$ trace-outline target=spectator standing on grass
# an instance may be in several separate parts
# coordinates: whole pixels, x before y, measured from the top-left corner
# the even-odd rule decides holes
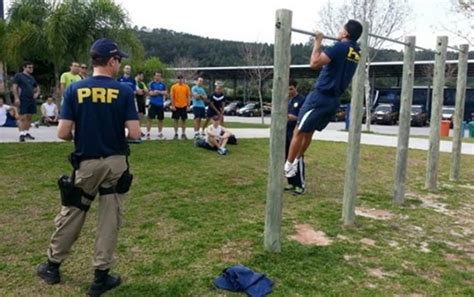
[[[190,105],[191,91],[188,85],[184,82],[184,78],[181,74],[177,76],[178,82],[173,85],[170,90],[171,99],[171,103],[172,117],[174,121],[174,140],[178,139],[178,129],[179,119],[181,119],[181,128],[182,130],[181,139],[185,140],[187,137],[185,132],[186,128],[187,113],[189,109]]]
[[[207,127],[211,119],[217,114],[220,118],[220,122],[222,126],[224,123],[224,110],[226,98],[224,94],[223,87],[222,83],[216,83],[215,86],[215,90],[209,97],[209,105],[207,110],[206,119],[205,124],[204,122],[203,129]]]
[[[147,139],[151,138],[150,132],[151,134],[152,120],[157,117],[158,125],[158,139],[160,140],[164,139],[163,131],[164,109],[164,102],[165,98],[168,94],[166,84],[162,80],[162,74],[159,72],[155,72],[153,81],[149,85],[148,89],[149,99],[148,115],[147,124],[147,130],[146,135]]]
[[[195,138],[200,136],[201,122],[202,118],[206,118],[205,104],[208,100],[207,98],[207,94],[205,90],[202,86],[204,81],[202,77],[197,77],[196,84],[192,87],[191,91],[192,95],[192,102],[194,118],[194,136]],[[202,129],[202,133],[204,136],[204,125]]]
[[[12,92],[14,96],[14,103],[19,109],[19,114],[18,125],[20,133],[19,138],[19,142],[25,142],[26,139],[34,140],[35,139],[29,132],[32,120],[32,115],[37,113],[36,101],[40,93],[40,89],[35,79],[32,75],[34,68],[33,62],[23,62],[22,71],[16,74],[13,80]]]

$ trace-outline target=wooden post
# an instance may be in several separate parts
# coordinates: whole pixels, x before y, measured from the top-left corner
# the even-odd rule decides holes
[[[437,38],[435,62],[433,80],[433,91],[431,108],[430,127],[429,147],[427,161],[425,186],[428,191],[437,191],[437,176],[439,157],[440,135],[440,129],[444,89],[445,77],[445,67],[447,46],[448,38],[445,36],[441,36]]]
[[[400,205],[404,202],[406,169],[407,168],[408,154],[409,139],[411,119],[411,108],[413,95],[414,73],[415,47],[416,37],[412,36],[407,36],[404,42],[410,44],[405,46],[404,53],[404,59],[402,81],[401,100],[399,120],[399,126],[397,151],[395,168],[394,195],[393,199],[394,203]]]
[[[451,161],[450,180],[454,181],[458,181],[460,176],[461,146],[462,148],[462,136],[461,132],[464,133],[462,124],[463,124],[466,91],[468,55],[469,49],[469,45],[465,44],[460,46],[458,69],[456,94],[456,98],[454,120],[453,139]]]
[[[368,54],[368,23],[363,21],[363,31],[360,40],[361,53],[359,62],[356,73],[352,81],[352,90],[349,135],[347,157],[345,173],[345,179],[342,216],[343,216],[343,225],[353,225],[355,222],[355,207],[357,191],[357,179],[359,159],[362,119],[362,114],[364,98],[364,92],[365,70]]]
[[[281,225],[282,215],[283,185],[284,177],[283,175],[284,167],[287,115],[287,102],[289,82],[289,73],[291,58],[291,37],[292,15],[291,10],[281,9],[276,12],[275,42],[274,51],[274,67],[271,122],[270,139],[270,149],[266,205],[265,229],[264,234],[264,245],[266,250],[272,252],[281,252]]]

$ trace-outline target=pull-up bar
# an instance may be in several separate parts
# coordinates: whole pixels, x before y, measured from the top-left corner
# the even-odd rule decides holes
[[[455,50],[461,53],[466,53],[464,51],[456,47],[451,46],[447,45],[447,48]]]
[[[391,42],[396,43],[407,46],[411,45],[410,44],[400,41],[396,40],[386,37],[380,36],[375,34],[369,33],[369,36],[371,36],[375,38],[386,40]],[[315,36],[315,33],[313,32],[308,31],[295,28],[291,28],[291,31],[307,35],[311,36]],[[338,39],[334,37],[326,36],[323,37],[326,39],[328,39],[338,41]],[[428,50],[428,49],[423,48],[415,46],[417,48]]]
[[[291,31],[307,35],[311,36],[315,36],[314,32],[307,31],[299,29],[293,28],[291,28]],[[333,41],[338,41],[338,39],[334,37],[326,36],[324,34],[324,38],[326,39],[335,40]]]

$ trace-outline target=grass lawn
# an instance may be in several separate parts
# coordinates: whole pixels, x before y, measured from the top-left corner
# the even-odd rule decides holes
[[[448,182],[450,154],[441,154],[439,179],[440,191],[434,194],[423,191],[426,152],[411,150],[410,154],[406,204],[401,208],[391,205],[391,194],[395,154],[395,148],[362,146],[358,184],[358,207],[388,211],[391,216],[387,221],[358,216],[356,228],[341,227],[341,199],[343,191],[346,143],[313,142],[306,156],[308,192],[299,198],[285,193],[282,232],[282,253],[273,254],[263,251],[263,238],[267,169],[268,140],[241,140],[237,146],[231,146],[229,155],[225,156],[193,147],[190,141],[149,141],[132,147],[131,168],[136,178],[126,201],[125,222],[120,234],[114,271],[122,275],[125,283],[108,296],[241,296],[212,288],[212,281],[224,268],[241,263],[266,274],[275,282],[273,296],[385,296],[418,294],[422,296],[474,296],[474,165],[474,156],[463,156],[462,179],[459,183]],[[71,143],[27,144],[1,144],[0,213],[0,296],[83,296],[90,284],[97,203],[92,206],[82,233],[62,269],[64,283],[52,287],[42,284],[35,275],[35,266],[44,260],[50,237],[54,229],[53,220],[60,207],[56,179],[62,174],[71,172],[65,158],[72,148]],[[333,242],[327,246],[304,245],[291,239],[297,224],[306,224],[318,231],[323,231]]]

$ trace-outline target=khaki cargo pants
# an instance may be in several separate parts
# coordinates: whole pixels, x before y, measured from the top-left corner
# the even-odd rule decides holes
[[[121,225],[124,194],[113,193],[105,195],[99,196],[98,217],[93,264],[93,268],[103,270],[110,269],[113,262],[113,256],[117,241],[118,232]],[[91,195],[95,195],[99,192],[99,187],[108,188],[115,185],[127,167],[125,156],[117,155],[104,158],[81,161],[78,171],[76,169],[75,185],[80,188],[86,193]],[[86,212],[76,207],[62,206],[60,212],[55,219],[56,230],[52,236],[50,246],[47,252],[49,260],[56,263],[62,263],[68,255],[73,244],[77,239],[84,224],[86,216]],[[84,201],[92,202],[84,198],[81,200]]]

